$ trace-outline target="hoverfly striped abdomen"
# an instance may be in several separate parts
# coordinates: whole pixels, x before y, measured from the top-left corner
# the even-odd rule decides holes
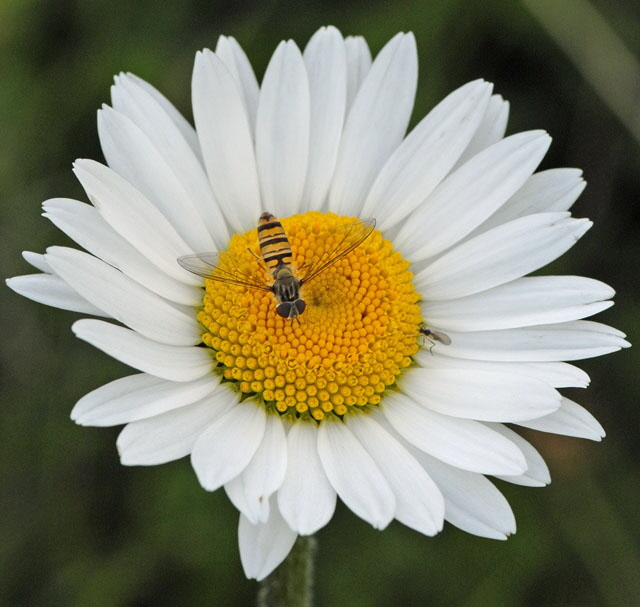
[[[283,266],[290,267],[293,261],[292,250],[284,229],[280,221],[272,214],[265,212],[260,216],[257,230],[260,249],[263,260],[267,268],[274,278],[278,277],[274,274]]]
[[[276,311],[283,318],[296,318],[304,311],[306,304],[300,296],[301,281],[295,276],[293,266],[293,256],[290,244],[281,222],[272,214],[265,212],[260,217],[257,232],[260,249],[263,261],[274,280],[272,287],[273,292],[277,300]]]

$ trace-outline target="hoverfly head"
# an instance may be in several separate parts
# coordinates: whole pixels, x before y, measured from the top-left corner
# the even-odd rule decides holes
[[[297,300],[286,302],[282,302],[276,305],[276,311],[281,317],[286,318],[294,319],[301,315],[304,311],[306,307],[306,302],[302,299],[295,299]]]

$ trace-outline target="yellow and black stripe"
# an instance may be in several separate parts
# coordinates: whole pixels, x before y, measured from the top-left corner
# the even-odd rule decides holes
[[[274,215],[265,212],[260,216],[259,223],[257,230],[260,249],[264,262],[271,273],[285,266],[290,266],[293,260],[290,244],[283,227],[281,223]]]

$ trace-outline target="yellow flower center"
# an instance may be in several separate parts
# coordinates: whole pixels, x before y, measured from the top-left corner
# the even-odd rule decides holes
[[[271,291],[206,279],[203,309],[197,317],[205,329],[202,341],[215,351],[219,371],[246,396],[255,395],[269,408],[296,418],[310,415],[317,421],[332,413],[341,417],[351,408],[364,408],[378,404],[385,390],[394,384],[404,368],[408,367],[418,349],[417,338],[421,327],[420,298],[413,285],[408,263],[378,231],[373,231],[363,243],[305,284],[305,272],[319,259],[328,259],[336,246],[336,233],[342,224],[352,224],[355,219],[327,213],[309,212],[280,220],[288,238],[294,261],[294,273],[303,283],[300,294],[306,303],[306,310],[296,319],[283,318],[276,313],[276,299]],[[274,282],[260,257],[256,229],[232,236],[228,255],[239,278],[270,286]]]

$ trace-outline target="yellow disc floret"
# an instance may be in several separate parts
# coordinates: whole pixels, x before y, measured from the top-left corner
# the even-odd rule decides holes
[[[225,379],[234,382],[242,393],[259,397],[266,406],[293,417],[310,416],[318,421],[331,413],[342,417],[350,408],[365,408],[378,404],[385,390],[392,386],[418,350],[416,339],[422,321],[418,302],[420,298],[413,285],[408,263],[378,231],[373,231],[363,243],[305,284],[304,277],[319,261],[330,260],[343,224],[352,224],[356,219],[315,212],[280,219],[287,234],[295,262],[294,273],[303,283],[300,294],[306,303],[306,311],[294,320],[283,318],[276,313],[276,300],[270,291],[207,279],[203,308],[197,317],[205,329],[203,343],[214,350],[219,370]],[[260,259],[256,229],[243,234],[236,234],[231,240],[227,259],[233,260],[234,270],[242,280],[270,286],[273,281]]]

